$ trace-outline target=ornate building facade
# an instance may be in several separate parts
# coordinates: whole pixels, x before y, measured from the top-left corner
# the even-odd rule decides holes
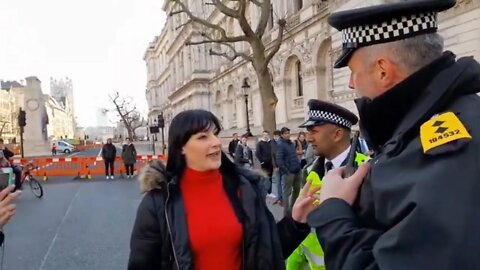
[[[223,136],[229,136],[234,132],[244,133],[247,124],[246,117],[248,112],[252,134],[259,134],[262,130],[262,105],[254,71],[251,65],[241,59],[232,62],[219,57],[208,55],[209,48],[217,49],[216,44],[205,44],[186,47],[186,42],[200,40],[191,24],[181,27],[187,20],[187,15],[181,14],[169,17],[160,35],[151,42],[144,56],[147,66],[148,80],[146,96],[148,102],[150,123],[161,113],[165,115],[167,129],[173,116],[182,110],[196,108],[203,108],[213,111],[222,122],[224,129]],[[348,88],[349,72],[347,68],[336,70],[332,69],[332,65],[341,49],[341,34],[327,24],[328,15],[335,11],[381,3],[381,0],[344,0],[336,1],[314,0],[277,0],[273,2],[273,21],[284,16],[287,20],[287,30],[280,50],[272,60],[269,66],[278,100],[276,114],[278,127],[287,126],[296,132],[298,124],[305,118],[305,105],[308,100],[314,98],[333,101],[356,112],[353,100],[357,95]],[[480,0],[458,0],[456,7],[440,15],[439,31],[445,39],[445,46],[459,57],[471,55],[480,60]],[[187,5],[200,14],[209,14],[208,21],[220,25],[230,34],[242,34],[236,22],[223,16],[201,1],[189,0]],[[279,29],[271,23],[264,37],[267,47],[271,45]],[[248,109],[245,105],[245,96],[241,87],[246,77],[251,85],[248,94]],[[254,22],[258,19],[260,12],[251,7],[247,12]],[[171,0],[165,0],[163,8],[167,14],[174,10]],[[239,43],[234,45],[237,51],[246,51],[247,45]]]

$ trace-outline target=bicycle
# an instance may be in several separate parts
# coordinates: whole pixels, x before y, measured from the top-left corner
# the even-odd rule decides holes
[[[43,188],[39,181],[32,176],[31,171],[39,168],[31,161],[24,165],[18,165],[18,166],[21,171],[21,185],[23,186],[24,182],[28,182],[29,185],[33,193],[37,198],[41,198],[43,195]]]

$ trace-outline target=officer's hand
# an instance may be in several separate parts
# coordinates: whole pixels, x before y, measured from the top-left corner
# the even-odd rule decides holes
[[[15,187],[15,185],[12,185],[7,187],[0,192],[0,228],[1,228],[9,221],[11,217],[15,214],[16,208],[15,204],[13,204],[13,201],[21,194],[20,190],[13,193],[11,193]]]
[[[322,185],[322,190],[320,194],[320,203],[330,198],[337,198],[345,200],[349,205],[353,204],[357,196],[358,190],[370,168],[369,163],[365,163],[359,167],[355,173],[350,177],[346,178],[342,178],[342,173],[345,168],[344,167],[332,170],[323,178]]]
[[[309,179],[301,191],[299,196],[295,202],[292,208],[292,218],[296,221],[300,223],[307,223],[307,216],[315,209],[320,205],[313,202],[317,199],[315,193],[323,187],[320,186],[310,189],[311,182],[313,181]]]

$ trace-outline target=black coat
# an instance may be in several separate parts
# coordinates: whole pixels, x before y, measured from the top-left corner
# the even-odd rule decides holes
[[[136,159],[137,153],[134,145],[133,144],[127,145],[129,144],[125,144],[122,148],[122,159],[125,165],[132,165],[136,163]]]
[[[286,140],[282,138],[277,144],[276,153],[276,162],[279,169],[280,174],[284,175],[289,174],[295,174],[301,171],[301,164],[297,157],[295,145],[291,140]]]
[[[176,178],[167,181],[164,175],[162,166],[156,161],[146,169],[141,179],[143,191],[147,191],[139,206],[136,219],[131,238],[131,249],[128,266],[128,270],[147,270],[176,269],[187,270],[194,269],[192,254],[189,244],[188,231],[183,201]],[[240,184],[237,194],[240,194],[238,207],[242,209],[235,208],[236,203],[232,202],[236,213],[243,212],[245,217],[241,218],[244,230],[243,239],[243,269],[255,270],[272,269],[285,269],[284,261],[310,232],[309,225],[297,223],[290,218],[285,218],[276,224],[273,215],[269,211],[258,187],[261,178],[246,170],[239,170]],[[223,181],[234,181],[229,178]]]
[[[233,140],[229,142],[228,151],[229,149],[229,154],[233,157],[234,157],[237,146],[239,142],[238,138],[237,140],[233,139]]]
[[[480,88],[480,65],[470,57],[455,61],[454,56],[448,52],[439,59],[373,101],[362,100],[358,102],[362,131],[376,151],[369,175],[365,179],[353,208],[341,199],[330,199],[323,202],[318,209],[309,216],[309,224],[314,226],[325,253],[326,268],[330,270],[347,269],[407,269],[411,270],[430,269],[480,269],[478,254],[480,247],[480,158],[480,97],[476,95]],[[420,136],[420,126],[435,115],[453,111],[473,138],[448,142],[424,153]],[[456,130],[451,126],[446,126],[447,132],[435,131],[445,137]],[[435,127],[440,127],[443,123],[434,123]]]
[[[116,157],[116,147],[112,144],[108,144],[108,143],[103,145],[101,155],[104,160],[114,160]]]
[[[272,140],[267,141],[263,140],[260,140],[257,144],[255,154],[257,158],[262,165],[265,164],[269,166],[272,166],[273,162],[273,144],[276,143]]]
[[[6,147],[2,150],[4,155],[7,160],[11,159],[14,155],[15,154]]]

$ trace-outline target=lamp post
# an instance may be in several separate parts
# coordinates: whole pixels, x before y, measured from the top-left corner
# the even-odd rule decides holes
[[[161,112],[158,116],[158,126],[161,130],[162,140],[162,154],[165,155],[165,151],[164,134],[164,130],[165,124],[163,112]]]
[[[248,94],[250,87],[249,83],[247,78],[244,78],[242,86],[241,85],[242,90],[245,100],[246,121],[246,135],[249,137],[253,136],[250,130],[249,118],[248,107]]]

